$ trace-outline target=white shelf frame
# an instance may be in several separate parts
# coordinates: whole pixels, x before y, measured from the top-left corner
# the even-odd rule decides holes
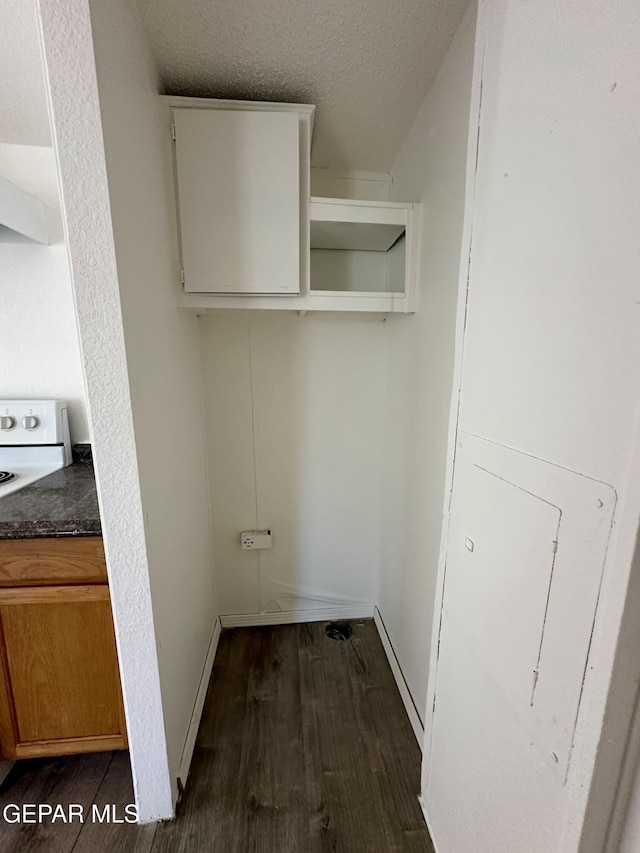
[[[311,299],[327,299],[336,300],[336,310],[388,311],[392,313],[411,313],[415,311],[415,295],[418,264],[416,232],[416,221],[420,215],[419,206],[411,203],[384,202],[316,197],[311,197],[309,204],[309,221],[344,222],[403,225],[405,229],[405,292],[325,291],[311,290],[310,279],[308,285],[308,293]],[[349,303],[352,299],[363,300],[360,309],[343,309],[338,306]],[[385,305],[392,306],[386,310]]]
[[[315,106],[308,105],[167,96],[159,96],[166,111],[167,129],[167,170],[175,192],[171,197],[172,214],[176,224],[174,254],[177,269],[178,307],[199,314],[226,309],[297,311],[303,314],[310,311],[385,313],[411,313],[415,311],[419,250],[418,244],[420,204],[310,197],[310,152]],[[173,108],[290,111],[300,114],[301,234],[301,271],[300,294],[280,295],[185,293],[181,284],[181,273],[178,211],[175,193],[176,186],[171,129]],[[310,223],[312,212],[315,219],[354,222],[404,224],[406,233],[405,292],[310,291]]]

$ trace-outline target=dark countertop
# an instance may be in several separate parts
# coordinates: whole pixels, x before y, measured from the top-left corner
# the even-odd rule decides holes
[[[0,539],[10,539],[44,537],[101,535],[101,527],[93,467],[90,461],[78,461],[73,464],[56,472],[20,490],[0,499]]]

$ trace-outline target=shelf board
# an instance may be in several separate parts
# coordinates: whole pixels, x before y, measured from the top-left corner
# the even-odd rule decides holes
[[[405,226],[400,224],[326,221],[310,220],[310,246],[311,250],[318,249],[387,252],[405,231]]]
[[[406,313],[406,296],[401,293],[379,292],[353,292],[313,291],[302,295],[292,296],[230,296],[207,294],[182,293],[178,300],[178,307],[200,313],[229,309],[297,311],[314,311],[394,313]]]

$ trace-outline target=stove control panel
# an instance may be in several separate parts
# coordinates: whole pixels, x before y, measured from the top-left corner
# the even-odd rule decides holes
[[[0,400],[0,446],[21,445],[69,445],[69,434],[66,402],[47,400]]]

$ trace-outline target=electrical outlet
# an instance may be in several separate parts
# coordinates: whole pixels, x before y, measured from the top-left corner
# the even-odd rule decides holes
[[[272,539],[271,530],[256,530],[254,531],[245,531],[241,532],[240,537],[241,546],[242,550],[251,550],[268,549],[272,547]]]

